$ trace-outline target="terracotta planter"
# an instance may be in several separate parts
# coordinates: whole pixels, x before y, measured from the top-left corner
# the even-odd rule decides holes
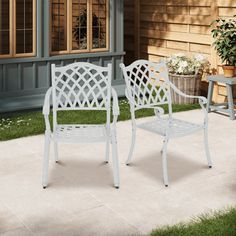
[[[222,66],[224,72],[224,76],[228,78],[230,78],[234,77],[235,73],[235,67],[233,66],[228,66],[224,65],[226,66]]]
[[[199,96],[200,94],[200,88],[202,75],[201,74],[195,75],[183,75],[169,74],[169,78],[172,83],[179,89],[186,94],[190,95]],[[172,103],[177,104],[193,104],[198,102],[198,100],[197,99],[187,98],[182,97],[177,94],[172,90],[171,89]]]

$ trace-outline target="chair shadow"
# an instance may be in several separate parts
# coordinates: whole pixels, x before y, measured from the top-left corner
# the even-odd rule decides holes
[[[201,163],[191,160],[184,156],[170,154],[168,154],[168,171],[169,181],[173,183],[173,182],[177,182],[189,177],[193,175],[198,172],[207,170],[209,169],[207,163],[206,159],[204,165],[204,160],[205,156],[202,157],[202,163]],[[142,173],[146,176],[150,176],[150,178],[152,178],[158,181],[163,182],[162,167],[162,160],[161,153],[156,152],[144,158],[137,160],[135,160],[135,156],[132,163],[129,167]]]
[[[96,160],[86,159],[65,159],[60,161],[52,167],[49,171],[49,186],[53,187],[70,188],[75,188],[73,187],[82,188],[96,187],[103,188],[107,188],[107,186],[113,186],[113,173],[112,169],[111,162],[107,164],[104,162],[97,162]],[[198,172],[203,171],[208,169],[207,162],[204,163],[204,156],[202,157],[202,161],[201,163],[188,159],[184,156],[169,154],[168,157],[168,171],[170,182],[177,182],[194,174]],[[136,171],[142,175],[148,176],[156,181],[163,182],[162,173],[162,164],[161,153],[156,152],[152,154],[141,159],[135,160],[135,155],[132,162],[129,167],[123,167],[126,168],[132,168],[132,171]]]
[[[232,191],[235,192],[236,192],[236,184],[235,184],[231,186]]]
[[[98,187],[105,188],[108,186],[113,186],[113,173],[111,169],[111,163],[106,164],[105,162],[99,162],[92,160],[77,159],[71,160],[66,160],[66,158],[63,160],[61,160],[53,166],[53,167],[49,169],[49,186],[52,187],[70,188],[79,187],[83,188],[86,187]]]

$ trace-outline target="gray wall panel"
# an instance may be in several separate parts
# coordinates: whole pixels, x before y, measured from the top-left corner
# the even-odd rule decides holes
[[[122,59],[120,58],[115,58],[115,76],[116,74],[115,78],[116,82],[120,83],[124,82],[123,79],[123,77],[121,71],[120,64],[122,61]]]
[[[35,84],[33,71],[34,71],[33,63],[25,63],[21,65],[21,77],[22,85],[21,83],[22,89],[27,90],[33,89],[36,88]]]
[[[0,92],[4,91],[3,90],[3,65],[0,65]]]
[[[64,65],[68,65],[75,62],[73,61],[75,60],[65,60],[64,63]]]
[[[14,91],[19,89],[18,72],[18,68],[17,64],[9,64],[11,65],[6,65],[6,74],[4,79],[5,81],[6,86],[5,91]]]
[[[87,59],[85,58],[81,58],[79,59],[75,59],[75,62],[87,62]]]
[[[99,66],[100,64],[100,59],[98,58],[91,58],[90,63],[94,64]]]
[[[36,72],[37,78],[37,83],[39,88],[49,87],[49,83],[47,75],[47,63],[45,62],[41,62],[43,63],[38,63],[37,66],[37,74]]]
[[[111,58],[109,57],[104,57],[103,60],[103,66],[107,66],[110,62],[111,64]]]

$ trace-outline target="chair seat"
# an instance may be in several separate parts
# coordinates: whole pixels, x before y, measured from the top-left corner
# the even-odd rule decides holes
[[[163,119],[157,119],[153,121],[149,122],[143,123],[137,126],[140,128],[151,132],[156,133],[160,135],[165,136],[168,131],[169,138],[170,137],[179,137],[194,133],[198,131],[203,129],[205,127],[202,125],[192,123],[182,120],[165,118]]]
[[[55,132],[54,137],[55,138],[59,141],[68,142],[102,142],[106,140],[106,126],[104,125],[58,125]]]

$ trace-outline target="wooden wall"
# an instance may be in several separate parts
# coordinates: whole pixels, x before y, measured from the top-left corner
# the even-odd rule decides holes
[[[213,68],[219,69],[220,61],[217,57],[215,50],[211,46],[213,42],[210,33],[210,23],[219,16],[228,17],[236,14],[236,0],[144,0],[131,0],[125,2],[125,49],[127,53],[125,62],[128,63],[136,59],[141,58],[157,61],[172,54],[182,52],[189,54],[196,53],[203,53],[210,61]],[[225,93],[224,88],[217,87],[217,99],[221,101],[225,99]]]
[[[125,21],[124,30],[124,43],[126,55],[125,58],[125,62],[126,64],[130,64],[135,58],[134,41],[135,34],[134,30],[135,22],[134,18],[135,6],[135,1],[133,0],[129,0],[131,1],[124,1],[125,6],[124,7],[124,23]]]

